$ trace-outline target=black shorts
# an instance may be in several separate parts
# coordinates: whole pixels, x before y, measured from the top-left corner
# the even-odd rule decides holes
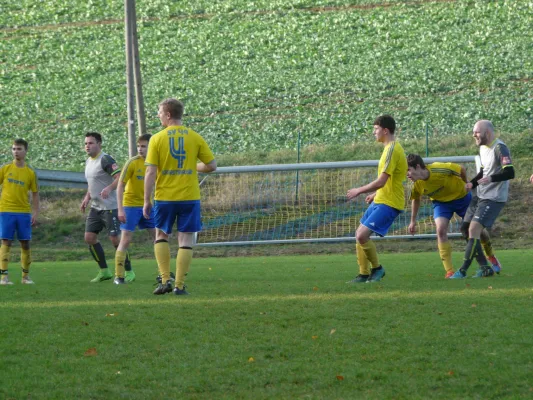
[[[91,207],[86,220],[85,232],[89,232],[99,234],[104,228],[107,230],[108,236],[118,236],[120,233],[120,223],[118,219],[118,209],[108,210],[98,210]]]
[[[492,227],[498,215],[499,215],[505,204],[505,202],[497,202],[490,200],[484,199],[480,199],[476,196],[474,196],[471,202],[463,220],[465,222],[470,222],[474,221],[480,223],[483,227],[488,228]]]

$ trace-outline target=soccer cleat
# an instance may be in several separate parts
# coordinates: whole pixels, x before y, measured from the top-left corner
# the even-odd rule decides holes
[[[449,279],[462,279],[466,278],[466,275],[460,270],[456,271]]]
[[[379,268],[373,268],[372,267],[370,276],[366,282],[366,283],[377,282],[381,280],[385,275],[385,269],[381,266],[377,267]]]
[[[489,277],[494,276],[495,271],[489,266],[487,267],[485,267],[482,271],[481,277]]]
[[[0,285],[13,285],[13,282],[10,281],[7,275],[3,275],[0,280]]]
[[[101,269],[96,277],[89,282],[93,283],[96,283],[105,281],[113,278],[113,276],[109,270],[108,268],[104,268],[102,269]]]
[[[136,276],[133,270],[129,270],[131,271],[125,271],[125,281],[129,283],[133,282],[135,280]]]
[[[448,271],[445,275],[445,279],[449,279],[453,276],[451,275],[454,275],[454,271],[452,270],[450,271]]]
[[[483,277],[483,271],[482,269],[478,269],[474,275],[473,274],[472,278],[479,278]]]
[[[179,289],[178,287],[175,287],[173,290],[174,295],[188,295],[190,294],[186,291],[186,287],[184,284],[183,289]]]
[[[34,284],[34,282],[30,277],[29,275],[25,275],[27,276],[23,276],[21,282],[23,284]]]
[[[166,284],[159,283],[156,288],[153,292],[154,295],[161,295],[172,292],[173,290],[173,286],[170,280],[169,279],[166,283]]]
[[[115,277],[114,281],[113,282],[114,284],[119,285],[125,284],[127,283],[125,279],[126,278],[119,277]]]
[[[172,272],[170,272],[170,281],[173,282],[175,281],[175,274]],[[158,283],[162,283],[162,279],[161,275],[158,275],[156,278],[156,282]]]
[[[351,280],[346,282],[347,283],[364,283],[368,280],[369,276],[370,275],[360,274],[355,277],[355,278]]]
[[[488,257],[488,261],[492,264],[492,268],[495,273],[498,274],[500,273],[502,267],[498,259],[494,256],[490,257]]]

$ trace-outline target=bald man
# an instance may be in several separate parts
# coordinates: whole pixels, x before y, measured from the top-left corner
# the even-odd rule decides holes
[[[465,185],[467,191],[477,187],[477,195],[478,199],[468,231],[468,240],[462,267],[450,278],[455,279],[465,278],[468,269],[475,257],[481,268],[475,277],[489,277],[494,275],[494,271],[489,264],[483,252],[480,241],[480,237],[484,228],[490,229],[508,199],[509,180],[514,178],[515,174],[509,149],[500,139],[496,139],[493,124],[487,120],[480,120],[474,125],[473,134],[476,145],[480,148],[481,168],[477,176]]]

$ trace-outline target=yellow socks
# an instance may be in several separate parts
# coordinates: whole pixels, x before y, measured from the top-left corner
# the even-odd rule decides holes
[[[452,249],[451,245],[449,241],[445,242],[439,242],[438,245],[439,253],[445,269],[447,273],[448,272],[453,271],[452,256]]]
[[[481,240],[481,243],[483,250],[488,258],[494,257],[494,254],[492,246],[490,240]]]
[[[31,258],[31,249],[25,249],[21,248],[21,256],[22,276],[24,277],[28,275],[29,273],[30,266],[32,261]]]
[[[124,278],[125,272],[125,263],[127,255],[127,252],[117,250],[115,256],[115,276],[120,278]]]
[[[154,249],[155,257],[157,261],[159,272],[161,276],[163,284],[170,280],[170,248],[167,240],[157,240],[154,245]]]
[[[371,264],[373,269],[374,268],[378,268],[379,266],[379,262],[376,248],[374,242],[370,240],[365,243],[360,245],[362,248],[367,259]]]
[[[185,277],[189,271],[191,262],[193,256],[193,252],[192,248],[188,247],[180,247],[177,255],[176,262],[176,276],[175,287],[182,289],[184,288]]]
[[[359,273],[362,275],[370,275],[370,268],[368,259],[366,257],[363,247],[358,243],[356,243],[356,250],[357,260],[359,267]]]
[[[0,248],[0,269],[6,271],[8,270],[8,264],[10,259],[10,255],[11,247],[2,244]]]

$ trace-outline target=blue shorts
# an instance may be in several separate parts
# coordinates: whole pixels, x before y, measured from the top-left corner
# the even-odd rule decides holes
[[[32,232],[31,225],[31,221],[32,217],[30,213],[22,213],[2,212],[0,215],[0,238],[7,240],[14,240],[15,232],[16,232],[18,240],[31,240]]]
[[[444,202],[434,201],[432,203],[434,220],[440,217],[443,217],[450,220],[455,212],[458,215],[462,218],[464,217],[467,210],[471,201],[472,197],[471,193],[467,193],[464,197],[459,199],[448,202]]]
[[[178,232],[198,232],[202,230],[200,207],[200,200],[188,201],[157,201],[156,199],[154,206],[154,212],[155,226],[168,235],[171,234],[174,223],[177,219],[177,228]]]
[[[126,219],[126,223],[121,223],[120,229],[133,232],[137,226],[140,230],[147,229],[151,229],[155,228],[154,213],[152,209],[149,219],[144,218],[143,213],[143,207],[124,207],[124,211]]]
[[[375,233],[380,236],[385,236],[396,218],[402,211],[396,209],[384,204],[376,204],[372,202],[364,214],[360,221],[360,223]]]

